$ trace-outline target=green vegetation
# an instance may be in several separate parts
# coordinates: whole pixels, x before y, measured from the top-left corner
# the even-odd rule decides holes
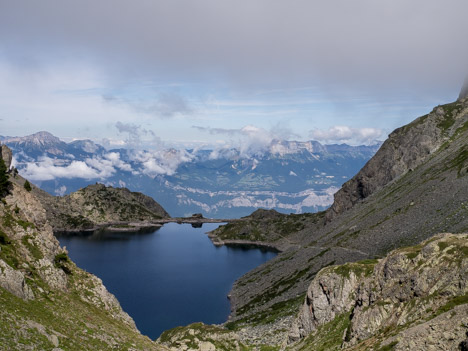
[[[444,249],[447,248],[450,244],[447,242],[441,241],[443,242],[438,242],[438,246],[440,251],[446,250]]]
[[[177,349],[181,347],[182,342],[189,347],[193,349],[199,349],[199,342],[208,342],[214,345],[216,350],[229,351],[238,349],[238,347],[242,350],[251,350],[251,348],[234,339],[228,330],[211,325],[206,325],[202,323],[194,323],[187,326],[179,327],[164,331],[158,340],[161,343]]]
[[[350,326],[350,313],[345,313],[336,317],[331,321],[319,327],[316,331],[301,342],[298,350],[305,350],[325,351],[340,350],[343,336]]]
[[[94,223],[89,220],[83,216],[82,215],[78,215],[74,216],[68,214],[62,213],[61,218],[65,223],[73,228],[89,229],[90,228],[94,227]]]
[[[315,272],[311,272],[311,267],[307,267],[301,270],[297,270],[288,278],[279,280],[273,284],[265,291],[260,295],[259,295],[254,298],[237,310],[238,315],[244,314],[251,310],[255,306],[264,304],[270,301],[275,297],[280,295],[289,290],[301,281],[303,278],[310,279]],[[252,323],[261,323],[263,319],[258,314],[247,316],[246,321]]]
[[[113,318],[111,314],[84,301],[75,293],[50,292],[48,296],[43,296],[38,292],[35,300],[25,301],[0,288],[0,340],[0,349],[5,350],[30,349],[41,350],[51,350],[55,347],[46,335],[57,335],[60,349],[73,351],[86,350],[115,350],[114,345],[119,345],[119,350],[127,350],[131,349],[146,350],[156,349],[148,339],[130,328],[124,323]]]
[[[28,249],[34,258],[38,260],[43,258],[43,255],[41,251],[37,245],[33,242],[33,237],[30,235],[25,235],[21,240],[22,244]]]
[[[411,260],[418,256],[419,252],[415,251],[415,252],[406,253],[407,258]]]
[[[6,165],[2,157],[0,157],[0,197],[3,197],[9,193],[9,189],[11,184],[9,180],[9,176],[8,175]]]
[[[444,112],[444,119],[440,120],[437,126],[445,132],[448,129],[455,123],[455,117],[458,112],[462,110],[463,106],[462,102],[456,102],[440,106],[443,108]]]
[[[398,341],[394,341],[389,344],[381,347],[376,351],[389,351],[394,350],[395,347],[398,343]]]
[[[327,270],[330,270],[337,274],[349,279],[350,277],[350,273],[352,272],[358,277],[364,276],[365,277],[370,276],[373,272],[374,267],[377,261],[378,260],[367,260],[359,262],[353,263],[349,263],[341,265],[328,268]]]
[[[69,275],[73,273],[72,272],[69,266],[70,261],[71,262],[66,253],[59,253],[61,254],[57,254],[54,258],[54,263],[56,267],[62,269],[65,273]]]
[[[28,191],[29,193],[32,189],[32,188],[30,183],[27,179],[24,184],[24,189]]]
[[[468,147],[464,146],[459,152],[456,157],[449,161],[448,166],[449,169],[454,168],[458,169],[458,174],[460,177],[462,170],[467,163],[468,165]]]
[[[247,217],[243,217],[243,221],[229,223],[214,230],[213,232],[220,240],[244,240],[255,241],[274,242],[305,229],[307,224],[315,224],[324,218],[325,212],[285,215],[272,210],[257,210]]]
[[[226,323],[225,327],[230,330],[235,330],[239,329],[242,325],[247,324],[253,326],[270,324],[276,322],[279,318],[285,317],[296,314],[300,306],[304,301],[304,295],[300,295],[295,297],[288,300],[278,302],[272,305],[267,309],[263,311],[246,317],[238,320]]]
[[[1,249],[0,254],[0,258],[4,260],[7,264],[13,268],[17,268],[19,265],[18,256],[15,243],[9,239],[8,235],[2,231],[0,231],[0,247]]]
[[[2,231],[0,231],[0,245],[7,245],[11,243],[7,235]]]
[[[433,318],[441,314],[451,310],[457,306],[460,305],[464,304],[468,304],[468,294],[464,294],[466,295],[457,296],[451,299],[445,304],[437,310],[435,314],[431,316]]]

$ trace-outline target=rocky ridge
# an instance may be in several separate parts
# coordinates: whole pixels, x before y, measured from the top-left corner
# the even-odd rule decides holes
[[[463,111],[466,107],[463,101],[459,100],[452,104],[437,107],[429,114],[418,118],[409,125],[399,128],[392,132],[376,154],[352,179],[345,183],[335,195],[333,204],[327,212],[328,220],[352,207],[357,202],[367,197],[390,182],[422,164],[457,130],[462,126],[466,119],[457,113]]]

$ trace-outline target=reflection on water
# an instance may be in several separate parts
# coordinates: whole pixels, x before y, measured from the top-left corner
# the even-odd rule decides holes
[[[222,323],[228,318],[230,307],[227,295],[234,281],[248,271],[274,257],[277,253],[267,250],[243,246],[223,247],[215,247],[205,233],[216,228],[219,224],[205,223],[202,228],[187,224],[168,223],[161,228],[141,231],[135,233],[107,231],[80,233],[76,235],[57,235],[60,243],[68,248],[70,257],[82,268],[99,276],[109,290],[117,296],[124,310],[132,316],[141,332],[155,339],[166,329],[199,321],[206,323]]]

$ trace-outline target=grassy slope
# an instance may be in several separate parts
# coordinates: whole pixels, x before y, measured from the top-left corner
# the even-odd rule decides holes
[[[36,199],[16,185],[8,204],[3,198],[0,204],[0,258],[8,265],[25,276],[25,283],[32,289],[35,298],[31,300],[23,300],[1,287],[0,288],[0,350],[51,350],[56,342],[64,350],[158,350],[165,347],[153,343],[148,337],[141,335],[119,306],[105,290],[100,280],[77,267],[59,247],[48,225],[42,222],[41,212]],[[44,273],[52,278],[66,276],[66,285],[64,289],[55,287],[44,278]],[[27,221],[28,213],[38,219],[37,223]],[[52,262],[50,269],[40,263],[45,261]],[[10,204],[17,201],[17,205]]]

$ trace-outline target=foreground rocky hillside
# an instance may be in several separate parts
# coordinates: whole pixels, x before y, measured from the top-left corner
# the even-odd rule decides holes
[[[10,187],[10,194],[0,200],[0,306],[0,349],[5,350],[136,350],[155,350],[164,349],[139,333],[131,317],[124,312],[115,297],[106,290],[100,279],[80,269],[68,258],[66,250],[60,247],[47,220],[46,211],[34,195],[13,182]]]
[[[307,291],[305,301],[289,333],[288,343],[294,350],[349,349],[358,350],[381,349],[404,350],[458,350],[466,342],[468,329],[468,234],[440,234],[416,246],[394,250],[382,260],[368,260],[324,268],[314,278]]]
[[[137,222],[150,222],[153,220],[170,217],[168,213],[155,201],[150,197],[138,192],[132,192],[125,188],[115,188],[96,183],[95,185],[91,185],[65,196],[52,196],[35,187],[33,191],[37,195],[47,212],[48,219],[54,230],[55,231],[87,230],[110,225],[117,226],[121,229],[132,227],[132,222],[139,227],[143,224]],[[20,177],[18,176],[19,183],[21,183]]]
[[[278,345],[284,337],[285,331],[292,322],[292,313],[300,304],[310,282],[321,268],[330,265],[382,257],[395,248],[417,244],[441,232],[463,233],[468,230],[468,98],[464,97],[455,102],[437,107],[427,115],[393,132],[374,157],[336,196],[335,205],[328,211],[308,215],[280,216],[275,214],[255,215],[242,222],[229,224],[210,234],[214,241],[224,242],[243,240],[265,243],[283,250],[277,257],[243,276],[235,283],[230,295],[233,309],[228,327],[238,332],[247,341]]]

